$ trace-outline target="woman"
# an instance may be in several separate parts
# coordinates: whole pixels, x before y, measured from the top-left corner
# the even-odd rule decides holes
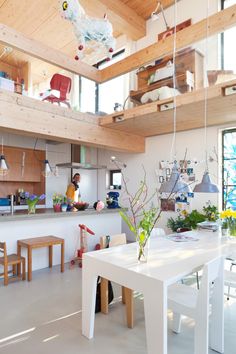
[[[81,200],[80,190],[79,186],[80,180],[80,175],[81,174],[77,173],[73,176],[72,181],[69,185],[68,185],[66,193],[67,198],[69,203],[73,203],[80,202]]]

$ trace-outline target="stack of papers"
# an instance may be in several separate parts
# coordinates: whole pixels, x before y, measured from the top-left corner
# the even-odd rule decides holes
[[[220,226],[216,223],[218,222],[203,221],[205,222],[198,223],[197,226],[201,229],[205,229],[213,231],[217,231],[219,227]]]

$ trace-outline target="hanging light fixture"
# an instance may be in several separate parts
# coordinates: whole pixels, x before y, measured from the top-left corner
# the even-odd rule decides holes
[[[173,132],[173,137],[171,151],[171,160],[173,156],[175,161],[171,173],[169,180],[162,183],[159,192],[162,193],[166,193],[170,194],[175,193],[191,193],[192,191],[189,185],[183,180],[177,167],[176,156],[176,120],[177,116],[176,99],[176,64],[175,66],[176,58],[176,34],[177,12],[177,0],[175,0],[174,9],[175,13],[174,26],[175,30],[174,31],[174,37],[173,60],[173,66],[174,70],[173,75],[174,100],[173,123],[174,123]],[[163,7],[159,1],[161,8]]]
[[[207,102],[208,94],[207,85],[205,86],[204,95],[204,124],[205,146],[205,170],[202,179],[201,183],[197,184],[194,189],[193,191],[196,193],[219,193],[219,189],[218,186],[212,183],[209,173],[208,165],[208,161],[207,140],[207,111],[208,107],[207,106]],[[208,48],[209,26],[209,0],[207,2],[207,20],[206,22],[207,30],[205,46],[206,45],[205,51],[206,55],[206,68],[205,70],[207,74],[208,58]]]
[[[6,176],[9,172],[9,168],[4,155],[3,150],[3,136],[2,138],[2,149],[0,157],[0,176]]]
[[[42,172],[42,175],[47,178],[48,177],[49,177],[53,175],[53,173],[52,169],[48,160],[46,159],[44,162],[44,168]]]
[[[155,9],[151,14],[151,20],[154,21],[158,20],[159,18],[159,14],[161,11],[161,13],[163,17],[166,28],[167,31],[168,29],[169,31],[170,27],[168,24],[165,16],[163,7],[161,1],[159,1],[158,0],[157,5]],[[159,11],[160,8],[160,12]]]

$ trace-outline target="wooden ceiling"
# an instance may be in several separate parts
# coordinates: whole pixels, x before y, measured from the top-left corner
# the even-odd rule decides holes
[[[9,26],[24,34],[53,48],[58,49],[71,57],[75,56],[77,44],[71,23],[61,18],[60,13],[59,0],[0,0],[0,22]],[[145,35],[146,31],[145,23],[156,6],[157,0],[80,0],[81,5],[85,8],[87,15],[95,17],[103,17],[105,12],[113,25],[114,35],[117,39],[120,46],[123,42],[118,39],[124,35],[133,40],[137,40]],[[3,55],[0,60],[12,65],[17,66],[23,65],[27,61],[32,62],[32,73],[34,78],[34,82],[38,82],[48,71],[49,75],[55,68],[49,68],[48,65],[26,55],[18,52],[14,50],[12,53]],[[174,0],[162,0],[163,6],[167,7],[173,4]],[[86,62],[89,62],[88,56],[91,64],[94,59],[90,49],[87,55]],[[0,56],[4,47],[0,45]],[[100,55],[103,55],[101,51]]]

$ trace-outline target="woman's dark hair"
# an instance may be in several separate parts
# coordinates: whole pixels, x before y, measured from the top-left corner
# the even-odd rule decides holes
[[[79,173],[75,173],[72,179],[72,185],[73,183],[75,187],[75,191],[77,191],[78,187],[77,183],[74,181],[75,177],[80,176],[80,174]]]
[[[75,173],[72,179],[72,180],[76,177],[81,175],[79,173]]]

